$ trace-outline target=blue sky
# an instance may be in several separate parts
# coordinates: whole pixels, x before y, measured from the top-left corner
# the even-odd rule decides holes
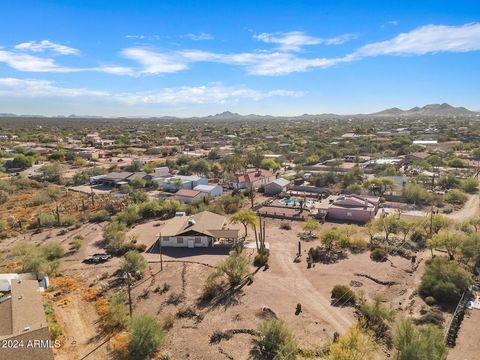
[[[344,114],[376,111],[393,106],[405,108],[432,103],[446,102],[480,111],[480,2],[474,1],[218,1],[28,1],[0,1],[0,112],[52,115],[85,114],[124,116],[205,115],[229,110],[233,112],[284,115],[332,112]]]

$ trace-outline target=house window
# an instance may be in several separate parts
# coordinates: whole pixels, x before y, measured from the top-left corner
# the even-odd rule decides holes
[[[177,237],[177,244],[183,244],[183,238],[181,237]]]
[[[201,237],[195,237],[195,244],[201,244],[202,240]]]
[[[352,216],[352,213],[351,212],[347,212],[347,216],[350,217]]]

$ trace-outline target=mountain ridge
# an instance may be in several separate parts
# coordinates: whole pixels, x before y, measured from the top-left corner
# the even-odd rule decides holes
[[[20,115],[9,113],[0,113],[0,118],[19,117],[61,118],[68,120],[75,119],[93,119],[97,118],[112,119],[136,119],[186,119],[209,120],[231,120],[248,119],[252,120],[285,119],[311,120],[320,119],[332,119],[336,118],[340,119],[374,117],[441,117],[463,116],[472,117],[480,117],[480,112],[470,110],[464,107],[456,107],[446,103],[440,104],[428,104],[421,107],[416,106],[406,110],[396,107],[394,107],[372,113],[364,114],[360,114],[341,115],[332,113],[312,114],[307,114],[292,116],[281,116],[252,114],[244,115],[230,111],[226,111],[212,115],[202,116],[181,117],[175,116],[134,116],[124,117],[120,116],[114,117],[91,115],[74,115],[76,114],[51,116],[37,115]]]

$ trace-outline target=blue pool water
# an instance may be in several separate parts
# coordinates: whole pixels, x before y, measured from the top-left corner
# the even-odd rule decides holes
[[[283,199],[278,201],[281,203],[286,205],[290,205],[300,206],[300,201],[291,199]],[[313,201],[309,200],[306,200],[304,205],[308,207],[312,205],[313,205]]]

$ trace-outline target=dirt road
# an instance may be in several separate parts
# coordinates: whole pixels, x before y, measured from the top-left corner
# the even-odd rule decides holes
[[[446,215],[448,217],[454,220],[461,221],[475,217],[480,215],[480,200],[479,195],[471,195],[463,207],[459,210]]]

